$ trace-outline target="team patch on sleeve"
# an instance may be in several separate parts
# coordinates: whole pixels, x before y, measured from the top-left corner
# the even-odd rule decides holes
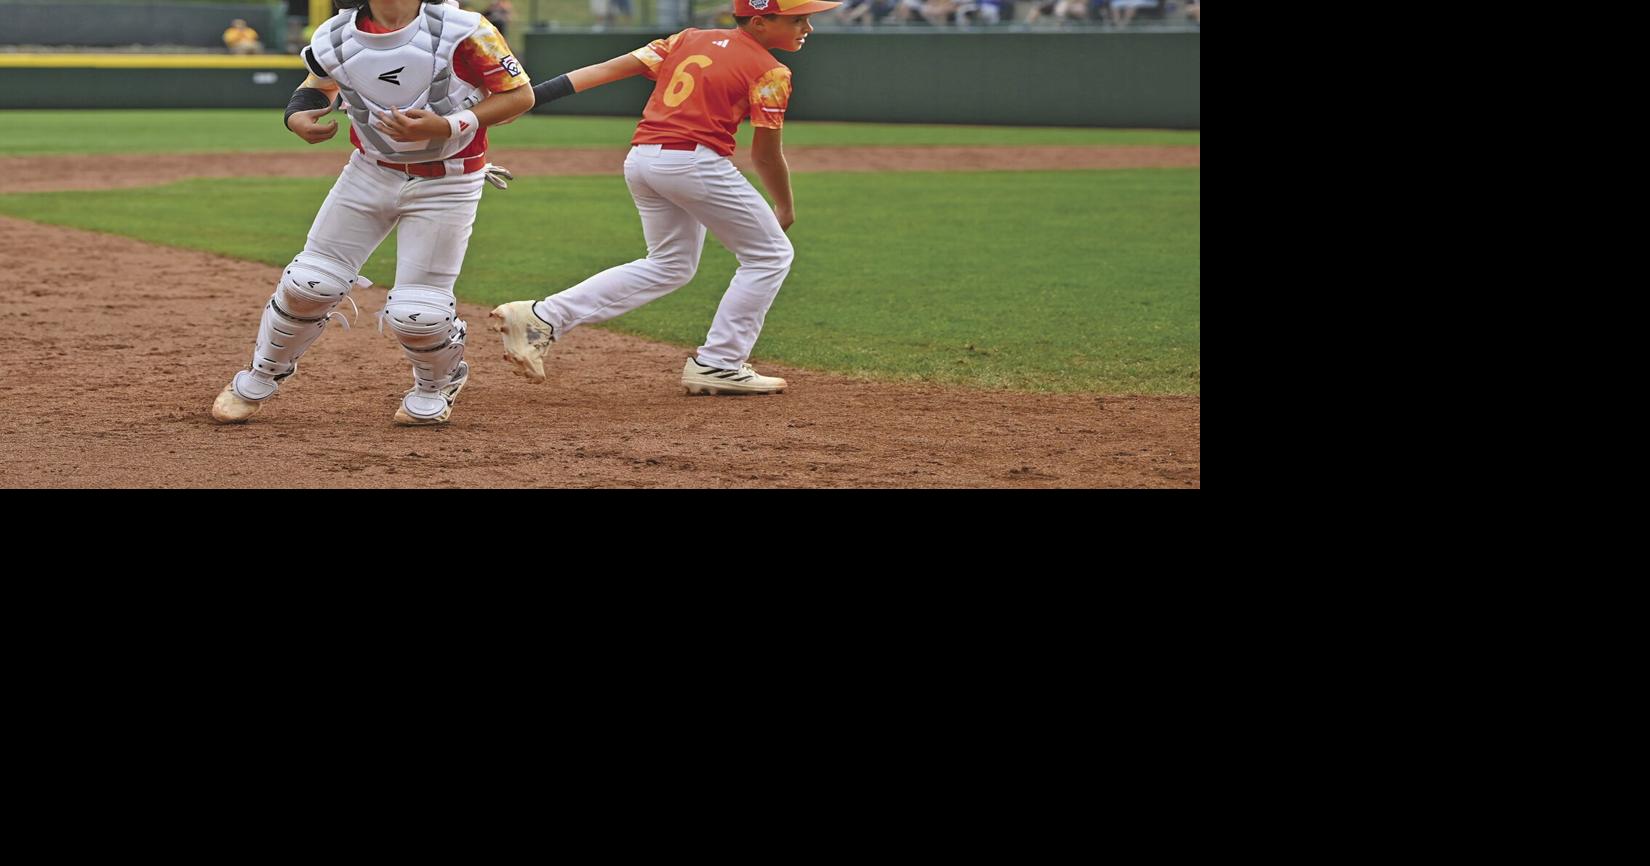
[[[478,28],[462,45],[456,60],[480,75],[486,89],[494,93],[507,91],[530,84],[530,80],[501,33],[489,22],[483,19]]]
[[[753,84],[749,92],[750,118],[752,126],[775,129],[782,129],[785,113],[792,90],[791,74],[789,68],[777,67],[766,73]]]

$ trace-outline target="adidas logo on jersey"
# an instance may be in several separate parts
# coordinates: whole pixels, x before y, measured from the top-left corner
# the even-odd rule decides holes
[[[713,44],[719,47],[727,47],[730,41],[725,39],[723,40],[718,40],[713,42]]]
[[[378,76],[379,80],[395,85],[399,86],[399,81],[397,77],[406,67],[401,67]]]

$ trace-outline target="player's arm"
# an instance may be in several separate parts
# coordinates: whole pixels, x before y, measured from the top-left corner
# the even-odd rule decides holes
[[[535,103],[533,91],[530,86],[524,84],[502,92],[491,93],[472,109],[483,127],[499,125],[514,119],[532,109]]]
[[[579,92],[583,92],[599,86],[647,73],[649,66],[632,54],[626,54],[595,65],[587,66],[559,76],[549,81],[533,86],[537,102],[541,104]]]
[[[666,38],[656,40],[634,51],[595,65],[580,68],[534,87],[537,103],[542,104],[599,86],[643,74],[651,79],[656,79],[660,67],[684,37],[694,30],[690,28]]]
[[[393,107],[389,114],[380,113],[375,116],[374,125],[394,140],[404,142],[453,137],[466,131],[468,125],[478,125],[482,128],[503,124],[532,109],[534,105],[533,88],[524,84],[506,91],[491,93],[472,108],[445,116],[423,109],[413,109],[404,113]]]
[[[774,206],[774,210],[782,228],[787,230],[795,219],[789,169],[782,150],[781,135],[792,87],[791,74],[788,68],[781,66],[767,71],[751,87],[748,94],[751,124],[754,128],[752,151],[753,164]]]
[[[320,123],[321,119],[331,112],[339,90],[338,85],[329,79],[318,75],[312,71],[300,87],[295,90],[286,109],[285,124],[289,130],[312,145],[332,138],[338,131],[338,122]]]
[[[753,136],[752,161],[757,173],[773,203],[775,214],[782,228],[786,230],[794,223],[795,217],[789,169],[782,150],[781,140],[782,130],[778,128],[755,127]]]

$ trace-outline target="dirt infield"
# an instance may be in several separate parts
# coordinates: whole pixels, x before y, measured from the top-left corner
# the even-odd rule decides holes
[[[0,315],[13,324],[13,354],[0,399],[0,487],[1200,487],[1200,398],[1050,395],[872,382],[758,362],[760,369],[791,380],[788,394],[745,398],[687,398],[675,380],[689,351],[592,328],[576,330],[557,346],[549,383],[535,386],[510,374],[480,306],[460,305],[470,324],[472,378],[446,427],[402,429],[389,421],[411,375],[394,342],[372,329],[370,312],[383,307],[383,286],[355,292],[363,314],[352,331],[335,328],[300,361],[301,370],[249,425],[216,426],[206,410],[231,373],[247,364],[261,306],[278,276],[278,268],[0,216]],[[234,168],[233,175],[311,176],[336,174],[342,153],[143,157],[131,166],[111,157],[0,159],[0,192],[150,184]],[[495,157],[521,175],[569,170],[616,172],[624,152],[519,152]],[[822,170],[844,154],[809,156],[788,151],[793,170]],[[1035,149],[1006,148],[956,159],[991,158],[994,169]],[[1076,150],[1194,151],[1198,148],[1071,149]]]

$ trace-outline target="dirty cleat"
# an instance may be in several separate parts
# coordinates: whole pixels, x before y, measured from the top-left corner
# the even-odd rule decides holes
[[[245,422],[260,410],[263,402],[247,400],[236,393],[232,383],[226,386],[215,399],[211,411],[212,418],[219,423],[229,424]]]
[[[457,370],[448,386],[436,392],[423,392],[415,388],[409,391],[394,416],[395,423],[404,426],[424,426],[444,424],[448,421],[453,403],[468,380],[469,370],[467,362],[460,362]]]
[[[239,371],[215,400],[211,412],[213,419],[220,423],[243,423],[258,412],[264,402],[274,395],[280,383],[296,373],[298,366],[294,362],[286,372],[271,379],[261,379],[248,370]]]
[[[502,334],[505,350],[505,357],[514,367],[517,374],[536,382],[545,381],[544,360],[556,338],[553,327],[534,314],[535,301],[517,301],[495,307],[489,314],[489,329]]]
[[[788,386],[784,378],[761,376],[746,362],[737,371],[706,366],[697,362],[696,358],[689,358],[684,367],[681,382],[689,395],[731,395],[780,393]]]

